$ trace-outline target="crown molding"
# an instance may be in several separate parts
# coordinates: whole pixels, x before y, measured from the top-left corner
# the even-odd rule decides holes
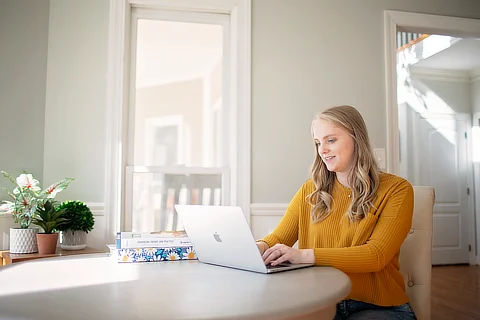
[[[410,68],[410,75],[419,77],[423,79],[434,80],[438,81],[461,82],[468,82],[472,81],[472,77],[470,71],[452,70],[429,69],[419,68]]]

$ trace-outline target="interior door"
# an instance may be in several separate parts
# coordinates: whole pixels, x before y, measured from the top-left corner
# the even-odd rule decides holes
[[[434,223],[432,265],[469,263],[469,251],[468,200],[467,149],[467,125],[470,120],[468,115],[436,114],[419,114],[409,107],[406,113],[407,133],[404,137],[403,164],[404,172],[413,185],[425,185],[435,187],[436,201],[434,208]]]

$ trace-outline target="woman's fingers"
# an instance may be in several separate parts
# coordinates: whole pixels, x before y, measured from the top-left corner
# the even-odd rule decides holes
[[[265,251],[263,258],[266,265],[270,264],[272,261],[280,257],[281,254],[279,250],[273,250],[270,252]]]
[[[288,246],[278,244],[274,246],[265,251],[262,257],[266,265],[271,264],[273,264],[273,261],[275,261],[275,264],[278,264],[281,258],[285,256],[288,252]],[[281,260],[286,262],[286,259]]]
[[[271,247],[266,250],[265,251],[263,255],[265,257],[266,257],[283,246],[285,245],[277,244]]]
[[[272,261],[271,264],[273,266],[283,263],[289,260],[288,256],[287,254],[283,254],[285,255],[281,255],[278,259]]]

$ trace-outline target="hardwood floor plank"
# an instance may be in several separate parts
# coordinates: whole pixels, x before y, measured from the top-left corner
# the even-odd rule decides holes
[[[476,320],[480,319],[480,266],[432,266],[432,320],[451,320],[455,319],[470,320]]]

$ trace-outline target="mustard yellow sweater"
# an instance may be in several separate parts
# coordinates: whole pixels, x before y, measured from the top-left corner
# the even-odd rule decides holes
[[[414,201],[412,185],[406,180],[393,174],[381,173],[379,187],[374,207],[364,219],[358,222],[351,223],[344,215],[351,200],[351,190],[340,184],[336,179],[332,195],[334,200],[331,206],[331,214],[324,220],[317,223],[312,223],[310,213],[311,207],[305,199],[307,195],[314,191],[315,187],[312,181],[308,180],[298,191],[290,203],[286,212],[280,223],[271,234],[262,239],[271,247],[276,244],[280,243],[291,246],[298,240],[298,249],[314,249],[315,261],[316,266],[329,266],[339,269],[348,275],[352,282],[352,289],[347,299],[352,299],[384,306],[400,305],[409,301],[405,291],[405,286],[403,278],[399,271],[399,264],[398,260],[400,248],[411,227]]]

